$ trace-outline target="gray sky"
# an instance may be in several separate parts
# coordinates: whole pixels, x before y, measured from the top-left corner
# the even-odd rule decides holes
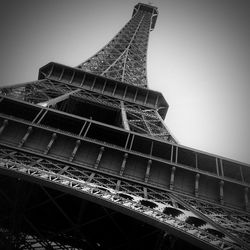
[[[179,142],[184,145],[244,162],[250,163],[250,66],[250,4],[249,0],[156,0],[151,2],[159,8],[159,15],[155,29],[150,35],[148,54],[148,72],[149,88],[162,92],[170,106],[165,122]],[[1,37],[0,56],[0,86],[29,81],[37,79],[38,69],[49,62],[54,61],[71,66],[75,66],[84,61],[105,45],[123,26],[131,18],[133,7],[139,1],[129,0],[56,0],[25,0],[19,1],[9,0],[1,1],[0,18]]]

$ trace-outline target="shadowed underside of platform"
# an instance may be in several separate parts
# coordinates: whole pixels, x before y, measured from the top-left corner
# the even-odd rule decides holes
[[[128,213],[127,215],[107,207],[96,204],[83,198],[61,190],[42,185],[41,183],[34,183],[17,178],[4,175],[0,175],[0,201],[1,205],[0,212],[0,245],[1,249],[107,249],[169,249],[168,247],[172,245],[175,249],[182,249],[183,245],[187,249],[196,249],[194,246],[163,232],[162,230],[136,219]]]

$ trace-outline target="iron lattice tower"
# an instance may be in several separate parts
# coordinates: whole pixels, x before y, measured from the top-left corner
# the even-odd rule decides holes
[[[147,88],[146,60],[149,32],[154,29],[155,24],[158,13],[157,9],[152,7],[150,11],[147,11],[148,7],[144,5],[137,5],[134,10],[132,17],[128,23],[124,27],[106,46],[85,62],[78,66],[81,69],[92,72],[96,74],[111,78],[137,86],[143,87]]]
[[[134,9],[132,18],[118,34],[99,52],[75,68],[52,62],[39,69],[39,80],[1,89],[0,112],[0,248],[9,249],[182,249],[250,249],[250,228],[249,192],[250,180],[250,169],[248,165],[178,145],[163,122],[168,106],[161,93],[147,89],[146,67],[146,55],[149,32],[154,28],[158,13],[157,8],[147,4],[137,4]]]

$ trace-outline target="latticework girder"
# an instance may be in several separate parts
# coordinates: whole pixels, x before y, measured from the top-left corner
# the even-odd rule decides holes
[[[155,20],[158,13],[156,8],[151,6],[142,5],[136,8],[131,19],[113,39],[103,48],[85,62],[78,66],[78,68],[92,72],[106,77],[115,79],[119,81],[138,86],[147,87],[146,61],[147,55],[147,50],[149,34],[150,30],[152,30],[152,24]]]
[[[41,80],[40,80],[32,82],[14,86],[15,87],[8,87],[0,89],[0,93],[7,96],[33,103],[37,104],[39,103],[43,103],[62,95],[66,93],[68,93],[77,89],[76,87],[67,85],[68,84],[63,84],[59,82],[52,81],[45,79]]]

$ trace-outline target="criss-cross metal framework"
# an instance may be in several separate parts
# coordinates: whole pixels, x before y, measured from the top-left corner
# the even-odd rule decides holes
[[[78,67],[74,68],[56,63],[49,63],[40,69],[37,81],[0,89],[0,248],[7,249],[177,249],[230,249],[245,250],[250,248],[250,213],[249,206],[250,166],[221,157],[178,145],[163,121],[169,106],[161,93],[147,89],[146,70],[146,54],[149,31],[153,29],[156,21],[157,9],[149,5],[137,4],[131,19],[112,41],[96,54]]]
[[[93,56],[83,63],[78,66],[81,69],[100,75],[130,84],[146,88],[147,86],[146,62],[149,32],[154,28],[158,12],[156,7],[148,6],[143,4],[139,4],[135,6],[132,17],[129,21],[113,39],[103,48]]]

